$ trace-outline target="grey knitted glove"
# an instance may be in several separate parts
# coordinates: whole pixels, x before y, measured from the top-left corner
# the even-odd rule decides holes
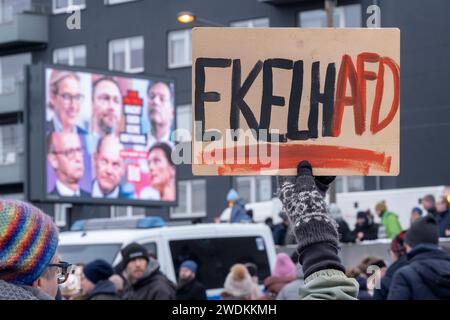
[[[327,206],[324,199],[324,194],[317,187],[315,179],[312,174],[312,168],[308,161],[302,161],[298,167],[298,177],[282,177],[279,181],[280,188],[278,195],[289,218],[294,227],[296,237],[299,251],[305,247],[316,243],[325,242],[329,242],[338,248],[339,239],[336,222],[329,216]]]

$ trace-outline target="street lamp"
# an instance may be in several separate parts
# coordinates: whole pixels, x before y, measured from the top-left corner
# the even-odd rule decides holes
[[[195,14],[189,11],[182,11],[177,14],[177,18],[178,22],[185,24],[192,23],[196,21],[209,25],[221,27],[225,27],[226,25],[209,20],[202,18],[197,17]]]

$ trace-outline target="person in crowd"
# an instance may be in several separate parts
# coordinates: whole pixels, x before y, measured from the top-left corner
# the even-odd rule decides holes
[[[246,213],[250,220],[250,223],[255,223],[254,218],[254,211],[252,209],[248,209],[247,211],[246,209]]]
[[[71,265],[61,261],[57,252],[58,242],[58,229],[50,217],[39,209],[28,203],[15,200],[0,200],[0,248],[0,300],[54,300],[58,292],[58,285],[65,282],[71,270]]]
[[[124,161],[121,155],[121,151],[123,150],[123,146],[120,142],[119,138],[115,134],[110,134],[100,139],[97,146],[97,151],[94,155],[94,158],[96,177],[93,182],[92,197],[99,198],[127,198],[127,196],[120,184],[126,172]]]
[[[262,294],[259,288],[259,284],[258,269],[256,264],[249,262],[245,264],[245,268],[246,267],[253,281],[253,287],[251,296],[251,300],[257,300],[261,298]]]
[[[429,215],[418,220],[412,224],[406,235],[405,242],[408,264],[397,271],[394,275],[389,289],[388,300],[425,300],[450,299],[450,254],[441,249],[438,245],[439,241],[439,227],[436,220],[433,216]]]
[[[414,207],[411,211],[410,220],[410,224],[414,223],[416,221],[422,217],[423,213],[422,209],[418,207]]]
[[[374,223],[368,216],[368,212],[364,211],[358,211],[357,214],[357,221],[354,229],[351,235],[352,239],[358,243],[367,240],[376,240],[378,237],[378,225]]]
[[[82,271],[84,264],[80,263],[73,266],[73,270],[72,271],[65,282],[59,285],[59,289],[61,293],[62,300],[78,300],[82,298],[81,285],[81,279]]]
[[[100,139],[107,135],[114,134],[118,135],[120,132],[120,128],[123,116],[122,103],[122,94],[118,82],[112,77],[105,76],[94,81],[92,87],[92,126],[91,133],[96,138],[95,145],[97,145],[99,139]]]
[[[369,292],[367,284],[367,279],[362,271],[357,267],[351,267],[346,273],[346,274],[349,278],[353,278],[357,281],[359,286],[359,290],[357,298],[359,300],[371,300],[372,298],[371,294]]]
[[[284,286],[297,279],[296,267],[289,256],[285,253],[279,253],[276,258],[275,265],[271,276],[268,277],[264,280],[264,284],[267,291],[267,297],[270,299],[276,299],[277,295],[283,288]]]
[[[245,265],[241,264],[234,264],[231,268],[225,280],[224,286],[224,290],[221,294],[222,300],[251,300],[254,283]]]
[[[90,197],[89,193],[80,188],[80,181],[84,174],[85,170],[83,158],[83,150],[80,138],[78,134],[69,132],[53,132],[48,135],[48,153],[47,158],[50,165],[56,173],[56,181],[54,189],[49,193],[52,195],[56,195],[62,197]]]
[[[174,102],[172,89],[169,85],[163,82],[156,82],[156,83],[149,85],[147,92],[148,104],[148,116],[151,125],[151,129],[148,135],[147,142],[148,147],[149,147],[158,142],[164,142],[172,146],[171,137],[171,132],[174,116]]]
[[[174,201],[176,197],[176,169],[171,157],[172,149],[167,143],[161,142],[162,143],[157,142],[149,149],[148,156],[148,164],[150,177],[152,186],[147,187],[142,190],[140,194],[141,199],[159,200],[166,201]]]
[[[232,206],[231,209],[230,223],[238,223],[247,222],[245,223],[251,222],[251,218],[247,215],[247,211],[245,207],[245,203],[243,199],[240,198],[237,192],[233,189],[232,189],[228,192],[227,197],[227,199],[228,203]]]
[[[124,279],[123,275],[119,274],[113,274],[109,279],[114,285],[116,289],[117,295],[120,299],[122,297],[124,293],[125,285],[126,280]]]
[[[86,300],[119,300],[116,287],[109,279],[113,274],[113,269],[111,265],[105,261],[101,259],[97,259],[85,265],[82,270],[81,279],[81,286],[83,298]]]
[[[76,73],[68,71],[53,70],[50,76],[49,85],[50,90],[49,95],[49,109],[53,111],[54,114],[52,119],[46,123],[46,130],[47,134],[51,132],[63,132],[86,135],[87,131],[77,125],[76,124],[79,116],[82,100],[83,102],[84,97],[81,93],[80,78]]]
[[[286,237],[289,226],[289,221],[287,215],[284,211],[279,212],[279,216],[282,220],[283,221],[273,226],[272,233],[275,245],[277,245],[284,246],[286,241]]]
[[[358,265],[350,269],[347,273],[348,276],[354,278],[358,281],[359,285],[359,289],[358,300],[371,300],[373,296],[373,290],[376,284],[377,283],[369,282],[370,277],[374,275],[376,276],[371,280],[376,282],[381,279],[384,275],[387,268],[385,262],[381,258],[373,256],[368,256],[363,258]]]
[[[439,236],[442,237],[450,237],[450,207],[446,196],[441,196],[438,200],[436,204],[437,219],[439,226]]]
[[[423,207],[427,212],[427,213],[431,215],[436,216],[436,204],[435,197],[431,194],[429,194],[427,195],[421,199],[421,203]]]
[[[299,300],[299,294],[300,288],[304,287],[304,275],[302,267],[298,263],[299,258],[297,250],[291,255],[291,261],[295,264],[296,268],[296,279],[287,284],[281,289],[276,298],[276,300]]]
[[[325,194],[335,177],[324,176],[314,177],[311,165],[308,161],[303,161],[298,164],[297,177],[279,177],[279,188],[278,194],[285,210],[295,229],[295,235],[298,245],[299,262],[302,266],[305,276],[305,285],[299,289],[299,299],[318,300],[337,300],[341,299],[354,300],[358,294],[358,284],[356,280],[346,276],[344,267],[338,255],[339,245],[339,237],[337,229],[337,223],[329,216],[325,198]]]
[[[402,231],[402,229],[401,225],[399,221],[398,215],[390,211],[389,212],[386,204],[384,200],[380,202],[375,205],[375,210],[377,214],[381,220],[381,224],[384,226],[386,234],[389,239],[392,239]]]
[[[273,222],[273,218],[269,217],[267,218],[266,218],[264,222],[271,230],[273,232],[274,223]]]
[[[177,290],[176,295],[177,300],[206,300],[207,298],[205,286],[196,279],[196,275],[198,267],[197,263],[191,260],[186,260],[180,265],[179,272],[179,281]]]
[[[332,218],[337,222],[338,226],[338,231],[340,238],[340,242],[345,243],[354,242],[354,237],[353,239],[352,234],[347,222],[345,221],[343,217],[342,212],[338,205],[334,203],[331,203],[329,207],[329,211]]]
[[[155,258],[150,257],[146,248],[137,243],[131,243],[121,250],[124,277],[127,281],[128,285],[122,298],[125,300],[176,300],[176,286],[158,269],[160,268],[158,263]]]
[[[406,237],[406,231],[403,231],[393,239],[390,246],[389,253],[392,263],[387,269],[386,273],[381,279],[380,286],[379,288],[375,288],[373,298],[376,300],[386,300],[388,296],[391,283],[395,272],[407,264],[406,249],[404,241]]]

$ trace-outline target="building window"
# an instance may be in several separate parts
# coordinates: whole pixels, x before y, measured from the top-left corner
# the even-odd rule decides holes
[[[342,176],[336,178],[336,192],[338,193],[351,192],[364,191],[364,177],[358,176]]]
[[[137,37],[126,38],[113,40],[109,42],[109,69],[112,70],[121,71],[131,73],[136,73],[144,71],[144,39],[141,35]]]
[[[240,197],[248,203],[253,202],[268,201],[272,199],[272,181],[271,177],[263,176],[258,177],[236,177],[236,188],[238,193]]]
[[[86,1],[84,0],[53,0],[53,12],[54,14],[65,13],[67,12],[67,10],[74,6],[76,6],[80,9],[85,9],[86,7]]]
[[[192,61],[191,38],[191,28],[186,30],[181,30],[169,32],[168,37],[168,67],[171,68],[187,67],[192,65]]]
[[[80,46],[75,46],[56,49],[53,52],[53,63],[74,66],[86,66],[86,46],[82,45],[78,45]]]
[[[15,92],[17,82],[24,82],[25,76],[25,67],[27,64],[31,64],[31,54],[26,53],[24,54],[12,55],[8,56],[0,57],[0,94],[7,94]]]
[[[337,28],[352,27],[361,27],[361,4],[356,4],[354,5],[340,6],[335,8],[333,16],[333,26]],[[327,27],[327,19],[326,12],[323,8],[318,10],[314,10],[304,11],[299,13],[299,26],[306,28],[316,28]]]
[[[16,164],[18,154],[23,153],[24,147],[24,141],[23,124],[10,124],[6,125],[0,125],[0,166]]]
[[[241,21],[237,21],[230,23],[231,28],[232,27],[247,28],[266,28],[270,26],[269,18],[260,18],[256,19],[246,20]]]
[[[171,218],[183,218],[206,217],[206,180],[197,179],[195,180],[178,181],[178,206],[171,209]]]
[[[184,142],[191,141],[192,135],[192,105],[181,105],[176,108],[177,130],[178,130],[175,139],[178,142]],[[182,131],[177,129],[182,129]],[[186,133],[189,132],[189,134]]]
[[[128,217],[145,216],[145,208],[143,207],[129,206],[111,206],[110,208],[111,218],[121,218]]]
[[[136,0],[105,0],[105,4],[109,5],[113,5],[118,4],[129,2],[138,1]]]

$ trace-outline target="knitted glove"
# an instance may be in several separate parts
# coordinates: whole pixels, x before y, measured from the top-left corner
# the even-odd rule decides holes
[[[330,182],[334,181],[334,177],[319,177],[315,179],[312,174],[312,169],[310,163],[306,161],[302,161],[298,167],[298,177],[282,177],[280,180],[280,189],[278,195],[288,216],[291,223],[294,227],[299,252],[304,248],[311,245],[322,242],[327,242],[338,248],[339,239],[336,222],[328,214],[327,206],[324,200],[324,196]]]

